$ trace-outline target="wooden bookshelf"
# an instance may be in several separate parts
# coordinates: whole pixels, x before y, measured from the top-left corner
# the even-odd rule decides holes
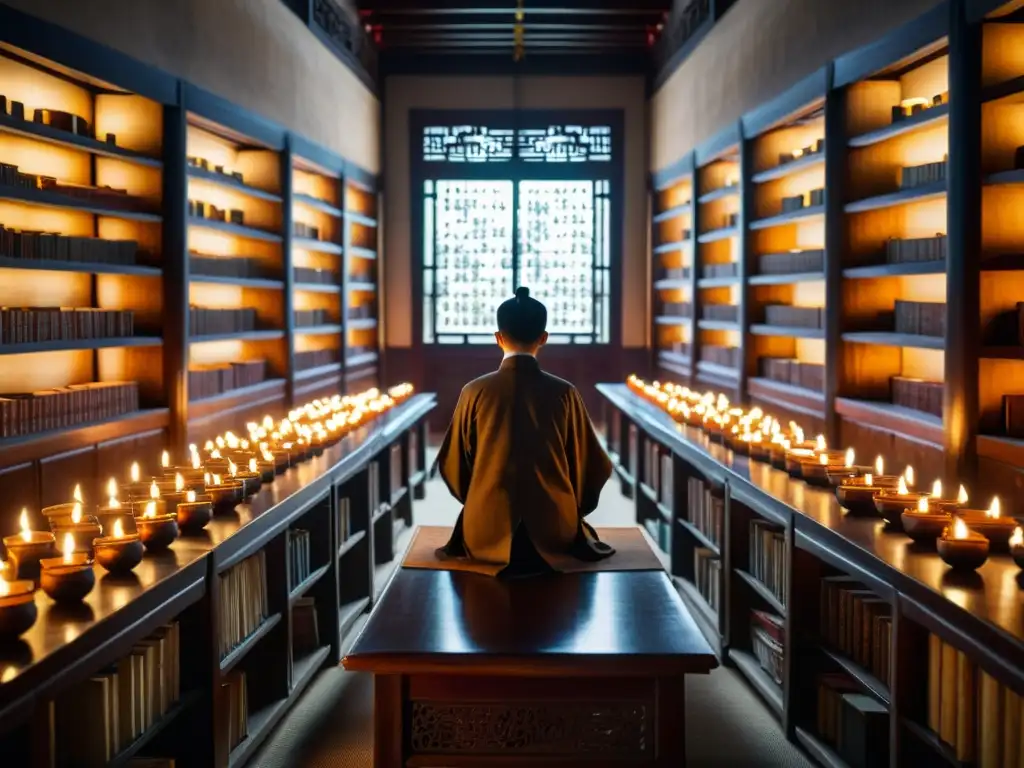
[[[295,325],[288,321],[286,304],[300,302],[301,296],[287,294],[286,222],[284,193],[288,172],[284,133],[240,114],[227,122],[210,99],[198,100],[187,113],[186,168],[188,180],[189,324],[189,441],[284,408],[290,371],[288,330]],[[235,392],[267,384],[256,396],[232,397]]]
[[[742,329],[744,313],[742,284],[743,278],[743,199],[741,145],[739,132],[735,125],[721,133],[695,152],[694,187],[696,191],[694,283],[692,307],[695,320],[696,358],[693,373],[694,380],[700,385],[724,390],[738,395],[743,389],[744,369],[741,363],[744,354]]]
[[[688,379],[693,373],[693,341],[695,329],[693,307],[696,277],[694,266],[695,237],[694,216],[696,205],[694,194],[693,153],[677,166],[655,180],[653,195],[652,228],[653,324],[652,335],[656,365],[667,374]]]
[[[293,217],[292,266],[294,310],[304,322],[295,324],[294,357],[295,392],[303,398],[344,390],[343,379],[344,340],[342,322],[345,259],[342,250],[344,240],[343,193],[342,168],[316,164],[313,160],[294,155],[292,162]],[[310,310],[324,317],[310,318]],[[310,322],[322,318],[323,323]],[[329,246],[339,246],[336,251]]]
[[[378,255],[380,251],[380,198],[371,179],[352,176],[347,179],[343,190],[345,242],[342,301],[345,342],[344,377],[346,391],[360,391],[378,383],[381,348],[381,296],[379,280]]]
[[[862,740],[873,765],[1006,765],[1008,744],[1016,744],[1024,686],[1024,637],[1019,569],[1007,555],[994,555],[975,573],[957,577],[931,549],[913,545],[905,535],[885,530],[877,518],[851,516],[840,509],[833,490],[812,487],[769,464],[739,455],[695,428],[682,425],[620,384],[598,386],[606,402],[604,441],[620,476],[633,478],[637,522],[651,530],[650,519],[668,523],[670,535],[653,537],[665,550],[678,591],[717,654],[731,662],[784,726],[787,736],[823,765],[851,765],[835,726],[847,717],[863,718],[874,730]]]
[[[105,764],[122,765],[135,756],[171,758],[188,765],[239,766],[251,758],[320,669],[340,662],[343,641],[383,587],[383,580],[397,564],[391,533],[379,513],[382,498],[387,500],[387,523],[412,521],[412,491],[423,483],[426,467],[418,449],[425,437],[425,420],[435,404],[434,395],[416,395],[321,454],[286,470],[229,515],[217,515],[200,536],[181,536],[165,557],[147,556],[129,579],[97,574],[97,586],[78,611],[58,609],[38,591],[39,620],[16,644],[6,644],[0,654],[0,744],[11,760],[22,765],[46,765],[72,747],[80,760],[81,728],[72,733],[61,713],[70,705],[94,728],[105,701],[88,697],[81,687],[118,670],[118,662],[167,624],[178,623],[180,636],[175,663],[180,692],[154,714],[136,737],[121,739]],[[220,619],[227,612],[239,612],[242,598],[263,592],[262,607],[240,626]],[[228,721],[236,714],[241,700],[244,726],[229,743]]]
[[[0,523],[13,530],[22,505],[33,512],[68,497],[69,488],[82,481],[87,498],[96,498],[109,475],[122,472],[127,456],[137,455],[145,473],[164,448],[177,455],[199,437],[321,395],[358,391],[377,384],[377,323],[376,194],[347,195],[346,189],[375,190],[377,180],[354,163],[201,89],[40,20],[5,7],[0,10],[0,96],[0,163],[18,166],[24,177],[7,170],[0,191],[0,225],[20,234],[0,237],[0,307],[68,307],[126,313],[68,336],[12,336],[0,341],[0,394],[25,394],[93,383],[133,382],[130,393],[114,407],[28,422],[0,437],[0,492],[11,504],[0,510]],[[238,326],[200,326],[189,308],[256,311]],[[265,360],[265,368],[197,381],[188,369]],[[360,307],[372,296],[373,314],[346,328],[344,299],[349,293]],[[328,265],[338,277],[322,284],[314,272],[296,281],[294,265]],[[296,236],[294,222],[323,227],[322,239]],[[310,323],[297,329],[295,312],[311,311]],[[352,270],[357,279],[346,277],[347,261],[372,268]],[[189,200],[218,207],[218,214],[189,205]],[[351,256],[345,253],[349,230],[353,231]],[[302,352],[327,350],[310,361]],[[21,230],[47,235],[21,239]],[[366,343],[346,351],[350,339]]]

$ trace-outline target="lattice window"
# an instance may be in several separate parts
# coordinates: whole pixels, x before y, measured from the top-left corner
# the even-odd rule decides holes
[[[473,163],[506,162],[516,157],[526,162],[566,163],[595,162],[609,162],[612,158],[612,130],[610,126],[555,125],[546,127],[522,128],[517,130],[476,125],[428,126],[423,129],[423,158],[425,162]]]
[[[428,162],[476,163],[509,161],[513,158],[514,141],[514,132],[510,129],[496,129],[483,126],[465,126],[431,126],[424,128],[423,139],[423,159]]]
[[[612,135],[611,128],[607,126],[592,126],[563,125],[544,128],[521,129],[518,134],[518,149],[519,157],[528,162],[610,162],[612,154]]]

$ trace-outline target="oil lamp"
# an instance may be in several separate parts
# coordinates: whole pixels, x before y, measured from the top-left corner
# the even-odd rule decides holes
[[[201,530],[207,526],[213,515],[213,501],[211,497],[205,494],[197,495],[195,491],[190,489],[184,495],[183,500],[177,503],[176,510],[177,524],[182,531],[193,532]]]
[[[11,567],[13,579],[38,579],[40,571],[40,560],[52,556],[55,550],[55,536],[49,531],[32,531],[29,523],[28,510],[23,508],[19,519],[20,533],[4,537],[3,541]]]
[[[1024,570],[1024,530],[1019,525],[1014,531],[1009,541],[1010,553],[1018,567]]]
[[[98,538],[94,541],[94,547],[96,562],[109,572],[116,574],[124,574],[130,572],[141,562],[144,552],[144,547],[138,534],[126,534],[122,520],[118,518],[113,521],[111,535]]]
[[[159,514],[156,500],[150,500],[145,506],[143,514],[135,520],[140,538],[147,551],[154,552],[165,550],[174,542],[178,535],[178,528],[175,515]]]
[[[908,466],[905,474],[899,478],[896,490],[886,489],[881,490],[874,494],[874,502],[876,510],[892,529],[898,530],[902,529],[902,516],[904,512],[917,509],[919,499],[926,498],[926,494],[910,491],[909,487],[913,478],[913,468]]]
[[[975,570],[986,562],[989,551],[989,541],[981,534],[971,531],[963,520],[958,517],[954,517],[951,525],[947,525],[937,542],[937,549],[942,560],[955,570]]]
[[[68,531],[63,537],[61,546],[62,558],[46,558],[41,561],[41,589],[54,601],[61,604],[71,604],[81,602],[92,590],[95,584],[95,575],[91,558],[85,553],[75,551],[76,543],[73,535]]]
[[[942,533],[945,528],[952,522],[949,514],[943,507],[934,505],[930,497],[921,495],[917,502],[916,508],[909,510],[904,510],[901,514],[902,527],[907,536],[917,542],[934,542]]]
[[[971,530],[982,535],[989,540],[992,550],[1001,552],[1005,552],[1009,545],[1009,540],[1017,526],[1017,521],[1012,517],[1002,515],[1001,504],[998,497],[994,497],[988,509],[980,512],[976,510],[960,508],[959,513]]]
[[[7,574],[6,570],[0,574],[0,637],[7,639],[17,638],[33,626],[38,615],[34,592],[35,588],[34,582],[30,580],[14,580],[9,582],[6,578]]]

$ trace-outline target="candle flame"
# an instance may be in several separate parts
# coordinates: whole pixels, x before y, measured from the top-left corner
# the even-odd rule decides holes
[[[73,500],[80,503],[84,503],[84,501],[81,490],[80,485],[76,484],[73,493]]]
[[[967,539],[969,534],[967,526],[961,518],[956,518],[954,521],[953,534],[953,538],[958,539]]]
[[[918,513],[927,513],[929,510],[929,506],[928,497],[924,496],[918,500],[917,509]]]
[[[137,462],[133,462],[130,468],[130,478],[132,483],[138,483],[140,480],[140,470],[139,466]]]
[[[113,538],[124,538],[125,536],[122,520],[119,518],[115,520],[113,527]]]
[[[155,480],[153,480],[150,485],[149,494],[151,499],[157,499],[160,497],[160,493],[159,488]]]
[[[0,578],[0,597],[7,596],[10,591],[9,583],[6,578]]]
[[[864,479],[865,485],[869,487],[873,485],[873,477],[871,473],[866,473]]]
[[[959,505],[965,505],[968,501],[968,495],[964,486],[961,484],[959,488],[958,494],[957,501]]]
[[[204,450],[208,452],[212,451],[215,447],[213,441],[209,440],[204,444]]]
[[[821,452],[826,451],[827,445],[823,435],[818,435],[816,439],[816,451]]]
[[[218,474],[214,474],[213,477],[213,484],[216,485],[221,485],[222,483],[221,476]]]
[[[23,508],[19,520],[21,535],[22,539],[27,542],[31,540],[31,534],[27,508]]]
[[[936,479],[933,484],[931,496],[938,499],[942,497],[942,489],[943,491],[941,480]]]
[[[986,510],[986,517],[997,519],[1001,517],[1001,506],[998,496],[992,498],[993,499],[988,510]]]
[[[1017,526],[1010,538],[1009,543],[1012,547],[1019,547],[1024,546],[1024,528]]]
[[[852,468],[854,465],[855,457],[855,453],[853,447],[847,449],[845,456],[845,468]]]
[[[214,449],[214,450],[210,452],[210,454],[211,458],[216,459],[220,459],[223,457],[222,456],[219,449]]]
[[[143,514],[143,518],[156,518],[156,505],[155,501],[148,501]]]
[[[64,536],[62,548],[63,558],[63,563],[69,566],[72,562],[72,557],[74,553],[75,545],[74,538],[70,532],[66,532]]]
[[[820,465],[824,466],[828,466],[828,455],[822,452],[819,456],[819,461]]]
[[[884,474],[884,458],[880,455],[876,457],[875,465],[876,473],[880,476]]]
[[[175,478],[175,486],[176,492],[180,493],[184,488],[184,478],[180,473],[176,473]]]
[[[905,470],[904,475],[906,479],[907,485],[912,487],[915,483],[915,474],[912,466],[908,465]]]
[[[272,430],[274,423],[273,419],[270,415],[266,415],[263,420],[263,427],[268,430]]]
[[[120,508],[121,506],[119,500],[113,497],[108,499],[108,508]]]
[[[898,489],[898,495],[908,495],[908,489],[906,481],[904,476],[900,476],[899,480]]]
[[[207,486],[211,484],[211,477],[210,473],[206,472],[205,474],[204,472],[204,485],[208,485]]]
[[[192,453],[192,466],[194,470],[199,470],[201,467],[200,456],[196,453]]]
[[[218,449],[225,448],[226,443],[223,437],[217,436],[214,441]]]
[[[71,523],[77,524],[81,522],[82,516],[82,506],[80,502],[75,502],[71,514]]]
[[[796,426],[791,422],[791,426],[793,427],[793,432],[795,439],[796,443],[804,443],[804,432],[800,427]]]
[[[186,494],[186,503],[194,503],[196,500],[196,494],[194,490],[189,490]]]
[[[235,465],[233,461],[229,460],[228,468],[231,476],[234,477],[237,475],[237,465]]]
[[[170,465],[170,461],[169,452],[166,450],[164,450],[161,455],[161,466],[164,468],[168,468]]]

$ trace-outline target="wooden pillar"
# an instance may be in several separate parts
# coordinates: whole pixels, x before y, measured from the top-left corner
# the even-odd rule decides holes
[[[966,0],[951,0],[950,5],[949,54],[949,137],[947,216],[948,249],[946,295],[947,307],[944,405],[943,409],[947,479],[973,480],[976,469],[975,439],[978,425],[980,318],[981,168],[981,23],[969,24],[966,17]]]
[[[280,155],[280,194],[282,199],[281,228],[281,263],[283,286],[283,313],[286,346],[284,358],[286,369],[283,373],[286,380],[286,402],[291,406],[295,406],[295,384],[296,380],[295,349],[296,332],[295,323],[294,271],[293,266],[292,241],[294,229],[293,222],[293,157],[291,135],[285,137],[285,146]]]
[[[187,150],[187,133],[186,112],[179,86],[178,105],[164,106],[163,177],[162,267],[163,341],[163,375],[170,414],[167,445],[176,463],[184,463],[187,441],[189,337],[189,274],[187,228],[187,212],[188,188],[186,162]]]
[[[749,309],[751,301],[751,288],[748,282],[748,276],[754,273],[753,262],[756,257],[753,242],[753,237],[749,225],[756,209],[756,187],[751,178],[754,172],[754,141],[744,136],[742,121],[737,129],[740,136],[738,182],[740,186],[739,217],[739,252],[736,256],[739,291],[737,318],[739,330],[739,367],[737,373],[737,393],[740,402],[748,402],[747,386],[749,366],[748,356],[753,345],[749,337]]]
[[[825,113],[825,230],[824,238],[825,310],[824,318],[826,353],[824,377],[825,385],[825,435],[830,445],[840,445],[840,424],[835,409],[835,400],[841,394],[845,378],[842,333],[843,296],[842,267],[847,237],[847,217],[844,211],[847,152],[846,119],[846,87],[829,89],[826,96]]]

